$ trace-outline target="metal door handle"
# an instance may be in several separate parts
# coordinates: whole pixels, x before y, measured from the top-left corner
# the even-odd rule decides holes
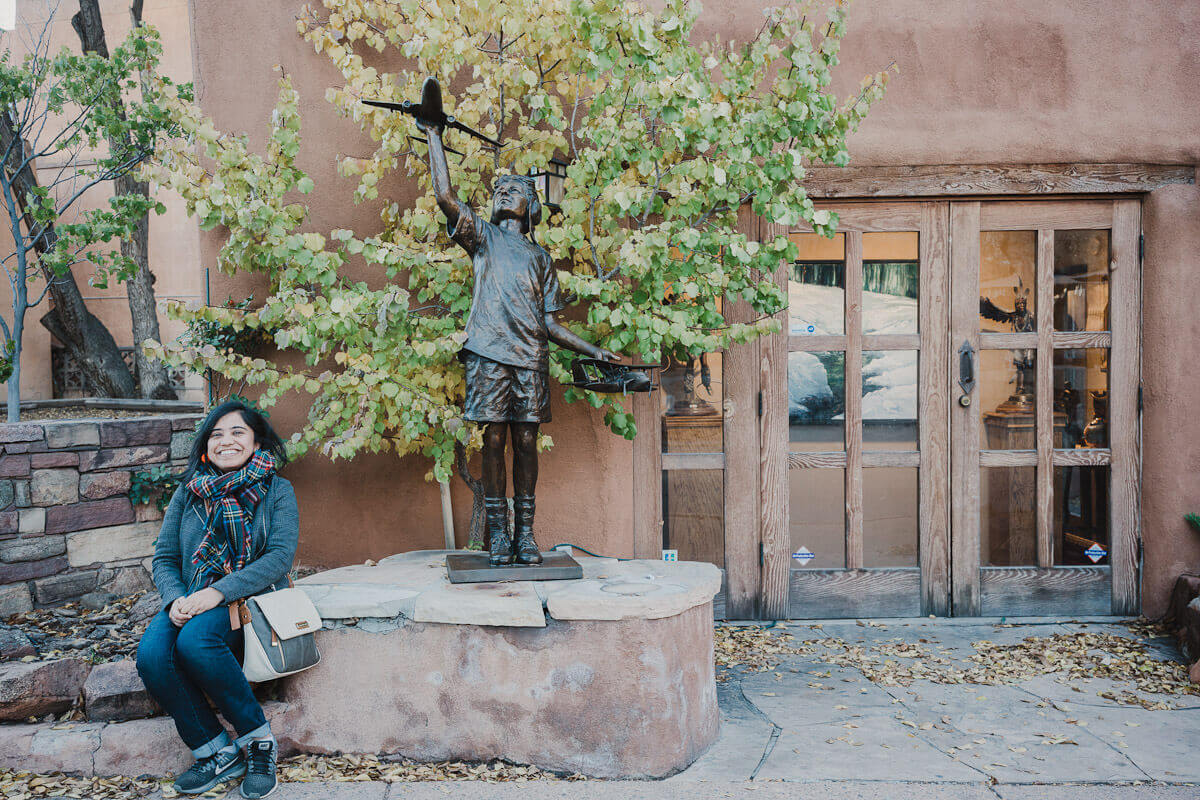
[[[959,404],[964,407],[968,407],[971,402],[971,394],[976,384],[974,359],[975,351],[969,341],[964,341],[958,350],[959,356],[959,372],[958,383],[963,393],[959,399]]]

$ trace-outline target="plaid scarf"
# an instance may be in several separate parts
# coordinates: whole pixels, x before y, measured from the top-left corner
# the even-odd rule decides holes
[[[188,482],[187,488],[200,499],[206,501],[209,510],[204,537],[191,559],[191,564],[199,566],[194,581],[198,588],[205,588],[220,578],[243,567],[251,550],[251,524],[257,506],[266,493],[266,483],[276,470],[275,458],[258,448],[249,461],[239,470],[223,473],[219,472],[210,465],[204,465],[199,473]]]

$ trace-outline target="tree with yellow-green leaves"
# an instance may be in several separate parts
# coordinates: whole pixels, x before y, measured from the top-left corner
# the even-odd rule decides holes
[[[854,96],[839,101],[828,90],[845,25],[845,6],[802,3],[767,10],[758,33],[746,42],[692,41],[699,4],[672,0],[656,11],[626,0],[544,0],[531,15],[527,4],[505,0],[326,0],[321,8],[306,7],[297,21],[299,33],[340,71],[344,84],[327,89],[326,99],[378,143],[372,155],[340,159],[340,174],[357,181],[356,200],[375,200],[384,181],[418,181],[426,190],[411,207],[384,205],[378,231],[309,231],[302,195],[314,191],[313,181],[296,164],[300,136],[299,97],[284,75],[265,153],[250,152],[245,139],[218,131],[196,106],[180,98],[173,108],[186,135],[159,156],[153,178],[181,193],[202,228],[229,231],[217,264],[224,271],[266,274],[271,290],[255,310],[173,306],[171,313],[182,320],[267,331],[279,352],[267,358],[187,341],[151,347],[157,357],[257,387],[264,407],[295,391],[309,403],[308,423],[290,442],[297,455],[317,445],[331,457],[347,458],[363,450],[425,455],[431,462],[430,477],[444,482],[478,445],[478,431],[461,419],[463,372],[457,357],[472,296],[471,261],[450,242],[429,184],[426,148],[410,117],[361,104],[362,99],[415,100],[427,74],[456,90],[445,99],[448,114],[502,143],[500,149],[449,131],[450,172],[462,200],[485,209],[497,174],[544,171],[552,158],[567,163],[563,199],[537,234],[558,265],[563,294],[583,309],[574,332],[608,349],[640,359],[699,356],[779,329],[775,315],[787,302],[772,278],[781,260],[797,255],[786,237],[753,242],[737,230],[737,210],[745,204],[766,220],[832,235],[837,218],[814,207],[802,186],[808,164],[847,164],[846,138],[884,91],[887,72],[867,76]],[[607,426],[628,438],[636,432],[623,398],[567,388],[566,398],[604,409]],[[386,287],[374,289],[346,278],[344,267],[351,257],[388,276]],[[732,324],[721,314],[721,299],[743,299],[754,312],[753,322]],[[566,383],[572,353],[552,351],[551,375]],[[396,65],[389,73],[366,63]]]

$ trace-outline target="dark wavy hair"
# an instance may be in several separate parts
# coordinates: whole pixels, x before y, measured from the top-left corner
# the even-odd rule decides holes
[[[190,453],[183,479],[184,484],[196,474],[202,464],[201,457],[207,453],[207,443],[218,421],[228,413],[237,411],[254,434],[257,447],[269,453],[275,458],[277,469],[287,463],[286,449],[283,441],[272,428],[263,414],[240,400],[231,399],[223,402],[212,409],[204,419],[196,434]]]

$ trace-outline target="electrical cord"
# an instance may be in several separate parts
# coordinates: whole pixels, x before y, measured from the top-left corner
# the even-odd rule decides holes
[[[561,546],[568,546],[594,557],[603,558],[613,558],[619,561],[624,561],[635,560],[630,558],[626,558],[607,556],[595,553],[574,543],[567,542],[563,542],[555,545],[550,549],[554,550]]]

